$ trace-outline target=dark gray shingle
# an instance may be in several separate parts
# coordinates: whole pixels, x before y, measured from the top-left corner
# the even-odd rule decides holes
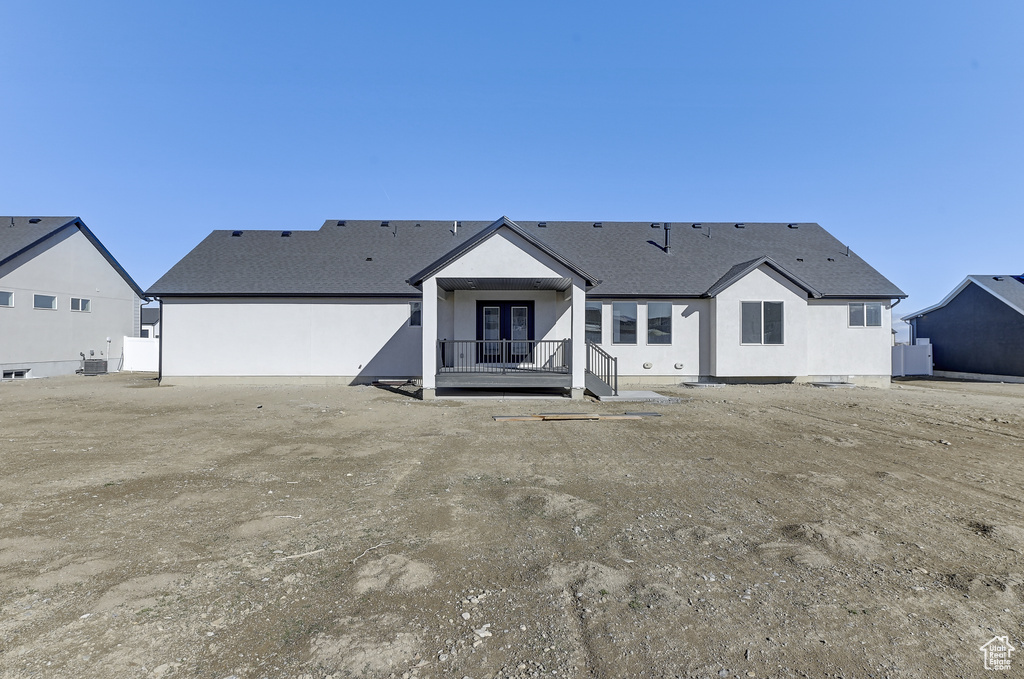
[[[817,224],[802,223],[795,229],[784,223],[747,223],[744,228],[735,228],[733,223],[712,223],[693,229],[690,222],[673,222],[670,255],[664,251],[664,228],[651,228],[651,222],[604,222],[596,229],[593,222],[556,222],[516,221],[521,228],[549,246],[555,252],[603,282],[588,294],[595,299],[622,296],[699,297],[737,265],[766,256],[824,296],[895,298],[907,295]],[[452,221],[390,220],[385,228],[380,221],[348,220],[342,225],[330,219],[317,231],[293,230],[291,237],[281,237],[281,231],[245,231],[237,238],[229,230],[213,232],[146,292],[155,296],[196,295],[368,295],[414,296],[419,293],[405,281],[493,223],[488,221],[464,221],[454,230]]]
[[[144,297],[144,292],[80,218],[76,217],[22,217],[0,216],[0,265],[12,260],[32,247],[55,236],[65,230],[73,228],[79,229],[138,296]]]

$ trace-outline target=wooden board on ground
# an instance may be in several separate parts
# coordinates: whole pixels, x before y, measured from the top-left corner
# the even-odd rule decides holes
[[[508,421],[584,421],[607,420],[635,420],[644,419],[639,415],[633,414],[617,415],[613,415],[573,413],[545,413],[536,415],[496,415],[492,416],[493,420],[501,422]]]

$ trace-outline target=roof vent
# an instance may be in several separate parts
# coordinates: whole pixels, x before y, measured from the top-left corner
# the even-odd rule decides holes
[[[826,259],[828,260],[826,261],[833,262],[836,260],[834,258],[830,257]]]
[[[373,261],[373,259],[372,257],[368,257],[364,260],[368,262]]]
[[[693,223],[691,228],[698,229],[702,228],[702,223]]]
[[[337,220],[337,226],[346,226],[346,220]]]
[[[234,237],[241,237],[243,233],[244,232],[240,230],[236,230],[232,232],[231,236]]]
[[[281,233],[281,237],[291,237],[292,233],[291,231],[282,231]]]
[[[796,223],[791,223],[787,224],[788,228],[793,229],[798,229],[799,227],[800,226]]]
[[[417,228],[421,228],[421,223],[416,223],[415,226]]]
[[[805,260],[802,258],[796,258],[796,261],[798,262],[802,262]]]
[[[30,220],[29,218],[29,223],[35,224],[41,222],[41,219],[39,218],[31,218]]]
[[[651,223],[651,228],[661,228],[661,224],[659,223]]]
[[[594,228],[601,228],[603,227],[603,223],[601,222],[594,222],[593,225]]]
[[[993,280],[998,281],[1003,281],[1004,279],[1004,277],[1000,276],[995,276],[994,275]]]
[[[382,227],[388,227],[389,225],[389,221],[382,221],[380,225]]]
[[[547,226],[547,222],[538,222],[538,225],[536,225],[540,228],[546,228]]]
[[[733,226],[740,229],[745,228],[745,223],[737,223]]]

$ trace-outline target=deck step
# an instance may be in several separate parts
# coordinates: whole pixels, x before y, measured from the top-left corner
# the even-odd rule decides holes
[[[613,396],[616,392],[611,386],[595,374],[589,371],[585,372],[585,383],[586,389],[598,397],[605,396]]]

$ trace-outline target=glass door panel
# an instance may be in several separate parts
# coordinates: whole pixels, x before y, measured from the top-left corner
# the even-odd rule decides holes
[[[524,340],[529,340],[529,309],[525,306],[512,306],[511,309],[511,354],[510,358],[511,362],[519,363],[527,360],[529,353],[529,342]]]
[[[501,340],[500,319],[500,307],[494,306],[488,306],[483,308],[483,340]],[[501,345],[500,341],[485,341],[482,346],[482,355],[481,362],[493,363],[501,362]]]

